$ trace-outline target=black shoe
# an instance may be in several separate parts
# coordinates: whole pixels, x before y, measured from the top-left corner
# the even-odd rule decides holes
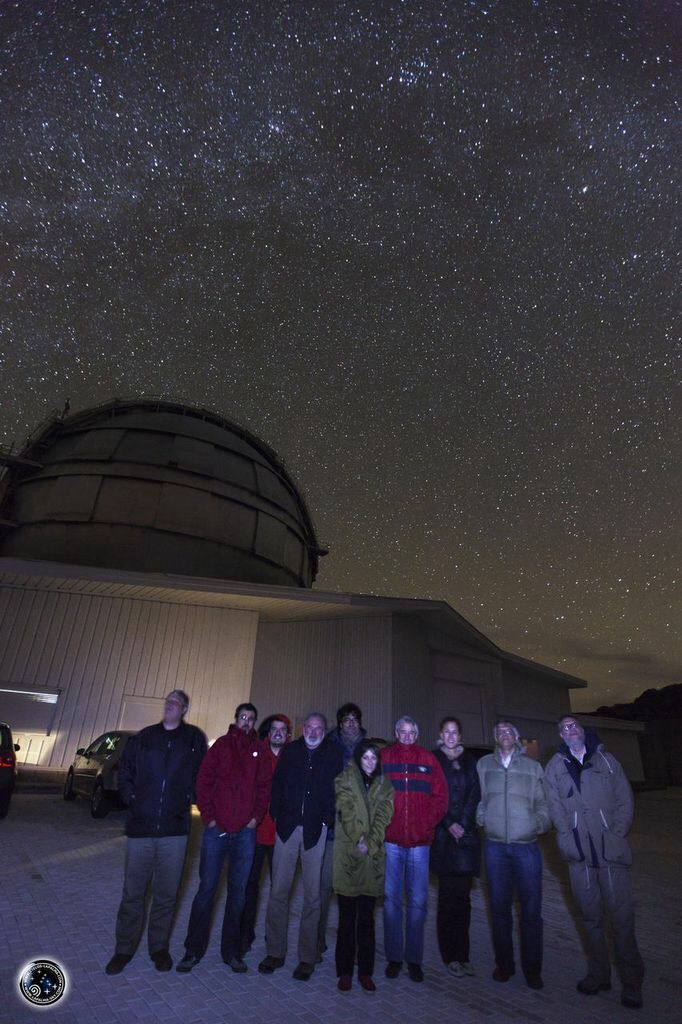
[[[247,972],[248,968],[244,961],[238,957],[234,956],[223,961],[236,973],[243,973]]]
[[[641,991],[629,986],[624,986],[621,993],[621,1005],[628,1008],[641,1008],[643,1005],[643,1001]]]
[[[157,971],[162,972],[167,972],[172,969],[173,963],[168,950],[164,949],[155,952],[151,954],[151,958]]]
[[[386,967],[385,971],[385,975],[387,978],[394,979],[398,977],[401,971],[402,967],[402,962],[393,961],[389,961]]]
[[[284,966],[285,959],[267,955],[260,963],[258,967],[258,971],[263,974],[272,974],[275,970]]]
[[[313,964],[301,961],[294,970],[292,976],[295,980],[306,981],[310,979],[315,969],[315,964]]]
[[[577,982],[576,987],[578,992],[588,995],[594,995],[601,991],[610,991],[612,986],[610,981],[602,982],[597,982],[590,974]]]
[[[176,965],[176,971],[180,973],[189,973],[200,962],[200,958],[190,953],[186,953],[180,962]]]
[[[526,983],[529,988],[536,990],[540,990],[544,988],[544,983],[541,975],[538,974],[526,975]]]
[[[506,983],[514,975],[515,971],[514,969],[508,969],[496,966],[492,974],[492,979],[498,982]]]
[[[131,955],[116,953],[107,964],[105,968],[105,973],[108,975],[116,975],[122,972],[127,964],[131,961],[132,957]]]
[[[419,983],[423,982],[424,978],[423,969],[422,971],[421,965],[413,963],[408,963],[408,972],[410,980]]]

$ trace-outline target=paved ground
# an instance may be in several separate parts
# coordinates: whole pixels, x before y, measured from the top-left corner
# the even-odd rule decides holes
[[[644,1010],[634,1011],[620,1007],[618,986],[610,993],[588,998],[575,993],[575,980],[583,974],[583,958],[571,913],[563,866],[556,856],[552,837],[545,842],[545,990],[531,993],[518,975],[504,986],[491,981],[491,950],[482,888],[475,891],[472,930],[472,958],[479,975],[459,982],[449,976],[438,960],[435,938],[435,892],[431,893],[425,961],[426,981],[420,986],[403,976],[392,982],[383,977],[382,927],[378,918],[377,994],[369,995],[355,987],[349,994],[338,993],[331,950],[308,984],[291,980],[295,957],[292,953],[284,969],[267,978],[254,969],[264,953],[261,937],[248,957],[249,973],[235,976],[220,960],[216,926],[207,956],[191,975],[158,974],[142,949],[120,977],[106,977],[103,968],[113,951],[113,926],[119,898],[124,845],[122,812],[115,812],[103,821],[92,820],[86,802],[64,803],[58,793],[17,790],[9,817],[0,823],[1,880],[0,885],[0,1024],[117,1024],[121,1022],[174,1022],[208,1024],[237,1020],[252,1024],[276,1020],[304,1024],[344,1022],[357,1013],[396,1024],[450,1020],[458,1024],[580,1024],[588,1019],[595,1024],[633,1020],[671,1024],[682,1023],[682,973],[679,964],[682,948],[682,788],[639,794],[633,835],[639,940],[647,968]],[[62,1001],[49,1008],[34,1009],[18,994],[17,977],[24,965],[39,956],[57,960],[68,972],[69,987]],[[191,900],[196,887],[198,829],[195,829],[171,951],[179,960]],[[330,947],[334,945],[335,907],[330,920]],[[292,929],[297,926],[297,899],[293,900]]]

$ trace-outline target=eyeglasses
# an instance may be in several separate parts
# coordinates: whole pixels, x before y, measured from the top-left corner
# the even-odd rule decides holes
[[[563,723],[560,727],[560,732],[567,732],[574,728],[579,728],[579,723],[573,721],[569,721]]]
[[[255,716],[251,713],[240,713],[237,720],[244,721],[255,721]]]

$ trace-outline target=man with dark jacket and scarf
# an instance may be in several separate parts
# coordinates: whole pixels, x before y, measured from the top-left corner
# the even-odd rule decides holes
[[[302,737],[286,746],[280,754],[272,785],[270,812],[276,824],[276,836],[272,873],[271,889],[266,918],[267,955],[258,966],[260,973],[270,974],[283,966],[286,958],[290,892],[299,858],[304,892],[299,931],[298,948],[299,962],[293,973],[294,980],[308,981],[313,973],[317,959],[317,936],[320,908],[320,886],[321,868],[328,828],[333,826],[335,815],[335,799],[334,780],[342,769],[341,751],[326,736],[326,719],[320,712],[308,714],[304,721]]]
[[[184,722],[190,699],[183,690],[172,690],[165,700],[163,721],[143,729],[128,740],[119,764],[118,787],[120,798],[129,807],[123,893],[116,921],[116,952],[105,968],[108,975],[120,974],[137,950],[144,925],[146,892],[151,881],[152,895],[148,929],[148,950],[157,970],[170,971],[172,964],[169,949],[169,939],[184,862],[190,826],[190,809],[193,801],[196,777],[207,749],[206,736],[196,727]]]
[[[200,884],[192,905],[185,943],[186,953],[176,970],[187,974],[201,960],[207,949],[214,898],[225,861],[229,858],[226,899],[221,936],[221,953],[223,961],[236,973],[244,973],[248,969],[241,956],[240,930],[247,883],[254,856],[256,827],[267,811],[272,775],[271,761],[266,747],[254,731],[258,710],[249,702],[236,707],[234,724],[211,747],[201,767],[197,781],[197,802],[205,828],[202,843],[199,872]]]
[[[348,766],[360,741],[366,738],[368,732],[362,726],[362,712],[359,706],[352,702],[347,702],[338,708],[336,714],[337,726],[328,732],[328,738],[337,745],[342,754],[344,769]],[[318,961],[322,960],[322,955],[327,949],[326,935],[332,892],[334,827],[328,830],[321,873],[320,894],[320,918],[318,928]]]
[[[604,910],[608,911],[614,941],[615,961],[622,987],[621,1002],[626,1007],[639,1008],[643,1005],[641,991],[644,969],[634,932],[634,910],[630,871],[632,856],[626,836],[631,826],[633,814],[632,790],[619,762],[605,750],[594,732],[582,726],[575,716],[569,715],[559,720],[560,747],[546,767],[550,813],[556,830],[559,849],[568,863],[572,891],[582,915],[587,941],[588,974],[577,983],[577,990],[587,996],[610,990],[610,961],[604,926]]]

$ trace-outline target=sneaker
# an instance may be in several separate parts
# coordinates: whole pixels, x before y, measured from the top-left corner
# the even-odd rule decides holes
[[[466,961],[460,963],[463,971],[465,975],[473,977],[476,973],[473,966],[470,962]]]
[[[233,956],[224,961],[235,973],[247,973],[248,968],[245,962],[240,958],[236,956]]]
[[[515,971],[514,969],[508,969],[496,966],[492,974],[492,979],[497,982],[506,983],[514,975]]]
[[[450,974],[457,978],[461,978],[464,977],[466,973],[461,963],[457,961],[454,961],[447,964],[447,969]]]
[[[402,962],[393,961],[389,961],[386,967],[385,972],[385,976],[390,979],[394,979],[398,977],[402,968]]]
[[[621,994],[621,1003],[624,1007],[631,1008],[640,1008],[643,1006],[642,991],[629,986],[623,986]]]
[[[200,962],[200,958],[190,953],[186,953],[176,967],[176,972],[183,973],[189,973]]]
[[[528,987],[534,990],[540,990],[544,988],[544,983],[542,978],[540,974],[530,974],[526,976],[526,983]]]
[[[611,991],[611,981],[599,982],[592,976],[588,974],[587,976],[577,982],[576,987],[577,991],[583,994],[592,995],[596,994],[601,991]]]
[[[339,991],[346,992],[351,990],[352,984],[352,979],[351,975],[346,974],[339,977],[337,987]]]
[[[105,968],[105,973],[108,975],[116,975],[122,972],[127,964],[131,961],[132,957],[131,955],[116,953],[107,964]]]
[[[260,963],[258,967],[258,971],[263,974],[272,974],[277,969],[283,967],[285,962],[284,958],[280,958],[268,955]]]
[[[368,975],[359,975],[359,981],[361,986],[364,991],[369,992],[376,992],[376,986],[374,982],[372,977]]]
[[[424,978],[423,969],[422,971],[421,965],[413,963],[408,963],[408,972],[410,980],[419,983],[423,982]]]
[[[157,971],[162,972],[167,972],[171,970],[173,965],[173,962],[167,949],[159,950],[151,954],[151,958]]]
[[[295,980],[306,981],[310,979],[315,969],[315,964],[305,962],[301,961],[293,971],[292,976]]]

